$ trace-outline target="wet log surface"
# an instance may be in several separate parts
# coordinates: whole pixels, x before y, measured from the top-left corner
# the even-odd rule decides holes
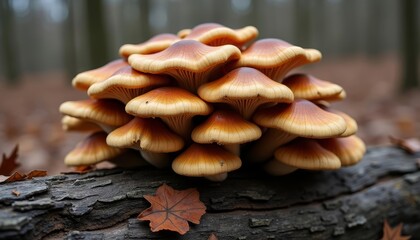
[[[264,173],[251,168],[230,174],[227,180],[221,183],[214,183],[201,179],[194,179],[178,176],[171,172],[146,168],[134,170],[99,170],[85,174],[69,174],[39,178],[25,181],[0,184],[0,239],[199,239],[207,239],[212,232],[220,239],[379,239],[382,234],[383,221],[386,217],[392,225],[404,222],[403,234],[412,235],[413,239],[420,239],[420,173],[418,163],[419,156],[409,155],[398,149],[390,147],[369,148],[363,161],[358,165],[337,171],[315,172],[299,171],[287,176],[279,177],[268,177]],[[200,199],[205,203],[207,210],[199,225],[190,224],[191,230],[183,236],[169,232],[152,233],[149,229],[148,222],[139,222],[135,217],[150,204],[143,199],[143,194],[153,194],[163,182],[179,190],[195,186],[200,192]],[[11,191],[17,191],[21,195],[15,196]]]

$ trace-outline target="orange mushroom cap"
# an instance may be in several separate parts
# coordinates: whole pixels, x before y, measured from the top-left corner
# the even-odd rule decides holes
[[[73,87],[80,90],[85,91],[93,84],[97,82],[103,81],[109,77],[117,71],[122,68],[128,66],[128,64],[125,60],[119,59],[111,62],[99,68],[87,71],[80,73],[74,78],[73,77],[72,83]]]
[[[198,93],[201,98],[209,102],[221,102],[226,103],[234,107],[244,118],[248,119],[260,105],[270,102],[285,102],[289,103],[293,101],[294,97],[292,91],[282,84],[272,80],[256,69],[246,67],[242,67],[233,70],[224,76],[214,81],[204,84],[198,89]]]
[[[142,72],[156,74],[166,74],[174,77],[180,86],[194,93],[200,85],[208,81],[212,73],[227,62],[239,58],[241,53],[239,49],[232,45],[225,45],[218,47],[211,47],[194,40],[180,40],[161,52],[147,55],[139,54],[134,54],[130,56],[128,60],[131,66],[135,69]]]
[[[135,97],[140,95],[157,87],[171,84],[171,80],[165,76],[148,74],[142,73],[135,70],[129,66],[127,66],[119,70],[106,80],[99,82],[95,83],[89,87],[88,91],[88,95],[94,98],[99,99],[109,98],[114,99],[120,100],[121,102],[126,103]]]
[[[186,35],[184,39],[190,39],[199,41],[207,45],[214,46],[219,46],[229,44],[234,45],[240,48],[248,42],[256,38],[258,34],[258,30],[253,26],[249,26],[239,29],[234,30],[219,24],[213,23],[204,23],[206,24],[201,24],[193,28],[188,35]]]
[[[121,46],[119,50],[119,54],[124,58],[128,58],[130,55],[135,54],[150,54],[154,53],[159,52],[167,48],[172,44],[181,39],[177,35],[165,33],[166,34],[160,34],[153,37],[146,41],[146,42],[138,44],[125,44]]]
[[[280,82],[286,74],[292,69],[308,63],[312,63],[321,60],[321,54],[318,50],[312,49],[304,49],[300,47],[291,45],[283,40],[269,38],[256,41],[243,52],[241,57],[234,65],[235,68],[240,67],[252,67],[258,69],[272,79]]]
[[[363,157],[366,151],[366,147],[362,140],[353,134],[352,136],[342,138],[338,138],[322,139],[318,141],[321,146],[337,155],[341,162],[342,166],[348,166],[353,165],[359,162]]]

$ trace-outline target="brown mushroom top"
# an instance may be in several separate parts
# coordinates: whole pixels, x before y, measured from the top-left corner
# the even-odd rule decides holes
[[[167,77],[160,75],[147,74],[139,72],[135,70],[129,66],[127,66],[119,70],[106,80],[99,82],[95,83],[89,87],[88,91],[88,95],[94,98],[99,99],[110,98],[119,100],[125,103],[134,98],[148,91],[157,87],[171,84],[171,80]]]
[[[318,50],[312,49],[304,49],[300,47],[292,45],[291,44],[279,39],[267,38],[269,39],[262,39],[255,42],[244,51],[240,59],[235,63],[234,67],[252,67],[261,71],[273,80],[281,81],[288,71],[296,67],[309,63],[315,62],[321,60],[321,54]]]
[[[166,152],[174,152],[183,148],[184,142],[182,138],[173,132],[162,122],[158,119],[154,119],[150,118],[146,119],[136,117],[126,124],[116,129],[108,134],[106,141],[111,146],[123,148],[132,147],[144,150],[161,153]]]
[[[104,161],[109,160],[121,154],[128,150],[126,149],[112,147],[106,144],[106,138],[107,134],[104,132],[97,132],[92,134],[88,137],[76,145],[76,146],[71,152],[67,154],[64,161],[66,165],[71,166],[75,166],[90,165],[98,163]]]
[[[172,44],[180,39],[177,35],[165,33],[166,34],[160,34],[155,36],[143,43],[137,44],[125,44],[120,47],[119,51],[120,55],[124,58],[128,58],[130,55],[135,54],[150,54],[154,53],[159,52],[167,48]]]
[[[366,151],[366,147],[362,140],[353,134],[352,136],[341,138],[322,139],[318,141],[321,146],[337,155],[341,162],[342,166],[348,166],[353,165],[359,162],[363,157]]]
[[[206,145],[194,143],[191,146],[177,157],[175,159],[172,163],[172,169],[177,173],[181,175],[187,176],[198,177],[202,177],[220,174],[229,172],[240,168],[242,163],[239,157],[217,145]]]
[[[259,138],[262,134],[260,128],[256,125],[243,119],[240,115],[232,111],[224,110],[217,110],[204,122],[197,126],[192,132],[192,138],[194,142],[201,143],[233,144],[239,144],[255,140]]]
[[[314,139],[310,139],[298,138],[287,144],[280,146],[275,152],[275,160],[287,165],[302,169],[315,170],[328,170],[337,169],[341,167],[341,163],[339,158],[333,153],[324,148]]]
[[[347,126],[345,120],[339,115],[325,111],[310,101],[304,100],[297,100],[290,104],[279,104],[275,106],[257,110],[253,117],[254,121],[261,126],[265,127],[278,129],[298,136],[310,138],[327,138],[340,136],[345,131]]]
[[[201,24],[193,28],[188,35],[186,35],[184,39],[190,39],[199,41],[207,45],[214,46],[219,46],[223,45],[230,44],[241,47],[258,36],[258,31],[255,27],[249,26],[239,29],[235,30],[216,23],[204,23],[206,24]]]
[[[295,98],[300,98],[313,101],[316,100],[321,100],[330,98],[339,95],[343,91],[342,87],[336,84],[316,78],[310,75],[306,74],[293,74],[284,79],[282,83],[291,89],[293,93]]]
[[[99,68],[87,71],[80,73],[73,78],[72,83],[73,87],[80,90],[85,91],[94,83],[102,81],[106,79],[116,72],[118,70],[124,67],[128,66],[128,64],[125,60],[119,59],[111,62]]]
[[[142,72],[156,74],[166,74],[175,78],[180,86],[194,92],[203,83],[207,81],[214,70],[223,65],[228,61],[238,59],[241,53],[239,49],[232,45],[225,45],[217,47],[208,46],[195,40],[180,40],[161,52],[147,55],[141,54],[134,54],[130,56],[128,60],[131,66],[135,69]]]

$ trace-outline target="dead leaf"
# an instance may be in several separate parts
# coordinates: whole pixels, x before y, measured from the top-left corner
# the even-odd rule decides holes
[[[381,240],[408,240],[412,237],[410,236],[402,236],[401,233],[403,225],[402,223],[398,224],[397,227],[393,228],[391,228],[391,227],[386,219],[385,218],[383,229],[383,238],[382,236]]]
[[[35,177],[42,177],[47,176],[47,171],[39,170],[35,170],[31,171],[31,172],[27,174],[26,179],[31,179]]]
[[[62,172],[64,174],[84,174],[95,170],[96,169],[95,165],[88,165],[84,166],[80,166],[74,167],[74,171]]]
[[[5,156],[7,155],[3,153],[2,158],[2,162],[0,166],[0,175],[10,175],[14,170],[20,166],[20,164],[16,162],[18,155],[18,145],[16,145],[14,149],[12,151],[10,155],[11,156]]]
[[[139,220],[144,221],[150,221],[149,225],[153,233],[161,230],[168,230],[177,232],[182,235],[189,231],[188,221],[199,225],[201,216],[205,214],[206,207],[199,199],[199,192],[195,189],[192,188],[184,190],[178,191],[164,184],[158,188],[155,196],[149,195],[145,195],[144,198],[151,203],[151,207],[143,211],[138,217]]]
[[[22,174],[18,172],[15,172],[5,180],[3,181],[6,182],[10,182],[21,181],[26,179],[26,175],[24,174]]]
[[[418,138],[413,138],[405,139],[397,138],[390,136],[391,143],[403,149],[409,153],[412,154],[416,154],[414,153],[420,152],[420,140],[416,139]]]
[[[20,196],[20,192],[15,189],[13,191],[12,189],[12,194],[18,197]]]
[[[213,233],[211,233],[208,239],[209,240],[218,240],[217,236]]]

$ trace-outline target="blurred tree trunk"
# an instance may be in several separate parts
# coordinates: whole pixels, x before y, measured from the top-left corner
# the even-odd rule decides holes
[[[402,31],[402,53],[403,75],[402,90],[404,91],[412,88],[419,87],[418,74],[417,70],[418,62],[418,54],[419,48],[417,44],[418,40],[418,31],[417,26],[416,15],[419,14],[418,9],[418,0],[406,0],[400,1],[402,12],[401,17],[402,15],[401,27]]]
[[[295,13],[295,37],[296,45],[301,46],[308,47],[310,44],[310,10],[308,2],[304,0],[296,0],[294,1],[295,7],[294,5]]]
[[[64,37],[64,44],[65,50],[64,48],[65,57],[64,55],[65,66],[65,70],[68,78],[71,79],[77,74],[76,59],[75,37],[74,32],[74,12],[73,7],[72,0],[65,0],[66,4],[67,4],[68,14],[66,21],[64,22],[64,26],[62,29],[62,33]]]
[[[18,79],[19,71],[18,73],[17,58],[17,41],[16,43],[14,28],[13,29],[14,18],[13,9],[11,9],[8,0],[2,0],[0,3],[0,28],[1,32],[0,34],[1,38],[1,42],[0,51],[4,57],[3,62],[3,68],[5,72],[5,76],[9,84],[16,84]]]
[[[149,0],[140,0],[140,21],[139,25],[141,30],[141,34],[143,41],[144,41],[152,37],[151,31],[150,28],[149,20],[150,4]]]
[[[90,59],[90,68],[95,68],[99,67],[103,65],[108,61],[107,48],[107,38],[105,26],[104,15],[103,0],[89,0],[85,1],[86,7],[86,13],[88,36],[88,44]]]

